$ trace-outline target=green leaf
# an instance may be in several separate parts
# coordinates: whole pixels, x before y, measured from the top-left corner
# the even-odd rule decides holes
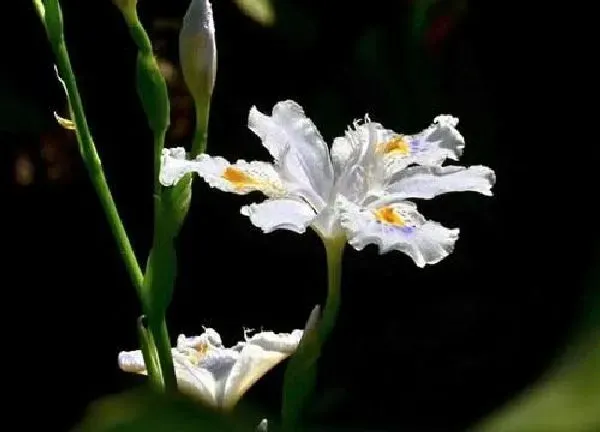
[[[178,234],[188,213],[191,201],[192,191],[192,173],[187,173],[175,186],[162,189],[161,209],[163,216],[161,229],[166,230],[173,239]]]
[[[146,316],[140,316],[137,321],[138,338],[143,356],[144,362],[149,372],[148,374],[152,385],[154,385],[156,389],[161,390],[162,388],[162,373],[160,368],[160,364],[154,344],[152,334],[148,331],[146,323]]]
[[[177,257],[174,242],[185,220],[191,201],[192,174],[187,174],[174,187],[162,188],[156,204],[156,219],[153,245],[148,260],[144,282],[145,298],[148,308],[148,313],[157,316],[164,313],[171,301],[177,270]]]
[[[136,81],[138,94],[140,98],[151,129],[156,133],[163,133],[168,129],[170,122],[170,109],[168,92],[165,81],[155,60],[154,56],[139,52],[137,58],[137,64],[136,69],[137,79]]]
[[[62,12],[58,0],[46,0],[44,3],[45,14],[44,12],[44,24],[45,24],[49,40],[55,49],[60,43],[64,41]]]
[[[177,257],[174,242],[185,220],[191,201],[192,174],[187,174],[174,187],[162,188],[157,200],[156,211],[157,210],[154,237],[154,242],[148,259],[144,284],[146,303],[151,308],[147,311],[154,316],[164,313],[170,303],[172,297],[177,270]]]
[[[245,432],[254,430],[254,420],[238,416],[228,416],[203,406],[182,395],[174,395],[150,391],[149,389],[137,389],[117,395],[110,396],[99,400],[90,405],[81,422],[74,428],[73,432],[196,432],[204,431]]]
[[[290,358],[284,375],[282,409],[282,421],[285,430],[290,430],[298,426],[300,418],[306,407],[307,402],[314,391],[317,377],[317,362],[321,352],[322,342],[319,332],[320,318],[320,307],[316,306],[311,313],[307,323],[305,327],[303,336],[296,351]]]
[[[569,353],[568,359],[553,369],[543,381],[523,394],[522,396],[511,401],[508,406],[491,416],[475,428],[471,432],[583,432],[600,430],[600,360],[600,331],[596,330],[587,341]]]
[[[146,302],[145,309],[150,317],[164,316],[172,298],[177,269],[177,261],[176,252],[173,243],[170,239],[157,236],[148,259],[144,281],[144,301]]]
[[[560,358],[547,373],[545,377],[522,394],[475,426],[471,432],[583,432],[600,431],[600,288],[600,274],[595,267],[588,293],[584,298],[579,322],[575,327],[571,339],[571,343]]]
[[[237,5],[242,11],[245,14],[263,26],[272,26],[275,22],[275,14],[274,9],[270,0],[234,0]]]

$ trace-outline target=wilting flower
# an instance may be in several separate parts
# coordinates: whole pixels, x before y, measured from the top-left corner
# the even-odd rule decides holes
[[[357,251],[369,244],[378,244],[380,253],[398,249],[410,256],[419,267],[440,261],[452,251],[459,232],[424,218],[408,198],[429,199],[441,194],[458,191],[472,191],[490,196],[495,179],[494,171],[484,166],[442,166],[445,160],[458,160],[464,150],[464,139],[456,128],[459,119],[448,115],[439,115],[428,128],[414,135],[404,135],[385,128],[366,117],[363,121],[355,121],[343,136],[335,139],[330,152],[320,133],[298,104],[292,101],[276,103],[270,117],[252,107],[249,114],[249,127],[261,140],[274,159],[273,163],[240,160],[233,164],[218,156],[200,155],[194,160],[187,160],[184,148],[164,149],[159,182],[166,186],[175,185],[187,172],[196,172],[210,185],[221,190],[238,194],[260,191],[269,198],[265,201],[242,207],[241,213],[249,217],[251,222],[265,232],[284,228],[301,234],[309,225],[326,241],[344,236]]]
[[[202,335],[190,337],[179,335],[176,347],[172,349],[172,354],[176,376],[180,390],[203,401],[209,405],[226,409],[232,408],[253,384],[275,366],[294,352],[303,334],[303,330],[295,330],[291,333],[260,332],[250,337],[245,336],[245,340],[230,348],[224,347],[219,334],[211,328],[206,328]],[[124,371],[146,375],[147,371],[141,350],[118,353],[118,366]]]

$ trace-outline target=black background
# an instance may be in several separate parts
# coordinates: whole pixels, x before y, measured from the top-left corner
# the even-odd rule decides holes
[[[563,349],[583,303],[597,237],[590,179],[595,178],[593,120],[586,140],[575,136],[589,120],[570,123],[580,105],[572,98],[581,79],[572,48],[549,20],[531,18],[509,2],[469,2],[461,13],[452,14],[451,2],[442,2],[432,11],[424,31],[411,37],[413,1],[359,3],[275,1],[276,26],[266,29],[245,16],[230,0],[215,0],[214,9],[219,63],[210,124],[209,152],[231,159],[268,159],[268,154],[245,124],[252,104],[267,113],[278,100],[293,99],[301,104],[329,143],[365,111],[389,128],[408,133],[424,129],[438,113],[450,113],[460,118],[459,129],[468,141],[461,164],[486,164],[497,172],[493,198],[468,193],[443,196],[420,204],[421,213],[450,227],[462,228],[455,252],[438,265],[420,269],[398,252],[380,257],[372,247],[360,252],[346,249],[341,317],[323,358],[319,392],[330,403],[318,415],[319,422],[384,430],[453,431],[475,423],[535,381]],[[135,321],[141,311],[71,134],[57,127],[51,111],[65,112],[65,100],[52,70],[53,56],[30,2],[22,1],[3,11],[5,52],[1,78],[2,104],[0,159],[7,188],[3,208],[7,241],[3,263],[4,371],[13,399],[33,414],[20,420],[63,429],[77,422],[90,401],[141,382],[117,369],[117,352],[137,348]],[[205,326],[216,328],[229,345],[242,338],[242,327],[286,331],[302,326],[312,306],[322,301],[326,287],[324,252],[317,235],[280,232],[264,235],[239,214],[239,207],[262,197],[227,195],[196,181],[192,207],[178,243],[180,272],[168,318],[171,336],[196,334]],[[135,49],[117,9],[108,1],[62,0],[66,37],[88,118],[113,194],[140,260],[145,261],[152,237],[152,143],[134,88]],[[151,25],[158,19],[181,20],[188,2],[142,0],[139,9],[160,57],[177,67],[177,30]],[[187,145],[191,134],[189,98],[180,84],[172,84],[173,114],[170,145]],[[246,399],[276,414],[283,367],[276,368],[247,394]],[[31,161],[35,178],[27,185],[18,182],[14,166],[24,157]],[[432,30],[440,16],[451,16],[447,33]]]

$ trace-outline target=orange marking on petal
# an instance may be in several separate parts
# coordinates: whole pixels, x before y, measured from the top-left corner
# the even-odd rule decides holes
[[[202,355],[206,354],[209,349],[209,344],[205,342],[200,342],[194,346],[194,349],[201,355]]]
[[[397,136],[385,143],[379,145],[379,151],[385,154],[390,154],[397,153],[405,156],[410,154],[410,146],[402,136]]]
[[[382,222],[396,226],[401,227],[405,226],[406,224],[405,220],[399,215],[396,212],[392,207],[386,206],[388,207],[383,207],[374,211],[375,217],[378,221]]]
[[[188,353],[188,358],[191,363],[195,365],[198,365],[202,359],[206,356],[210,348],[209,344],[205,342],[201,342],[192,347],[194,350]]]
[[[240,170],[230,166],[226,168],[222,176],[222,178],[228,181],[233,184],[237,188],[242,188],[249,185],[255,185],[258,183],[256,179],[243,172]]]

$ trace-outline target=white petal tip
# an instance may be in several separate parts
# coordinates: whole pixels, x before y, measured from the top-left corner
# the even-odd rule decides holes
[[[459,122],[459,118],[458,118],[451,115],[443,114],[435,117],[434,122],[435,123],[444,126],[456,127],[457,126]]]
[[[188,162],[186,159],[186,150],[182,147],[176,147],[172,148],[164,148],[161,153],[161,165],[159,175],[159,180],[160,184],[167,187],[176,185],[181,178],[187,173],[192,171]]]
[[[254,203],[245,206],[240,209],[241,214],[248,217],[253,225],[259,228],[265,233],[270,233],[277,230],[286,230],[301,234],[306,233],[306,228],[315,217],[314,213],[308,205],[300,201],[284,199],[274,199],[259,203]]]
[[[265,417],[265,419],[262,419],[256,429],[256,432],[268,432],[268,421]]]
[[[143,358],[141,351],[123,351],[118,354],[118,365],[121,370],[125,372],[139,373],[145,371],[145,366]]]

